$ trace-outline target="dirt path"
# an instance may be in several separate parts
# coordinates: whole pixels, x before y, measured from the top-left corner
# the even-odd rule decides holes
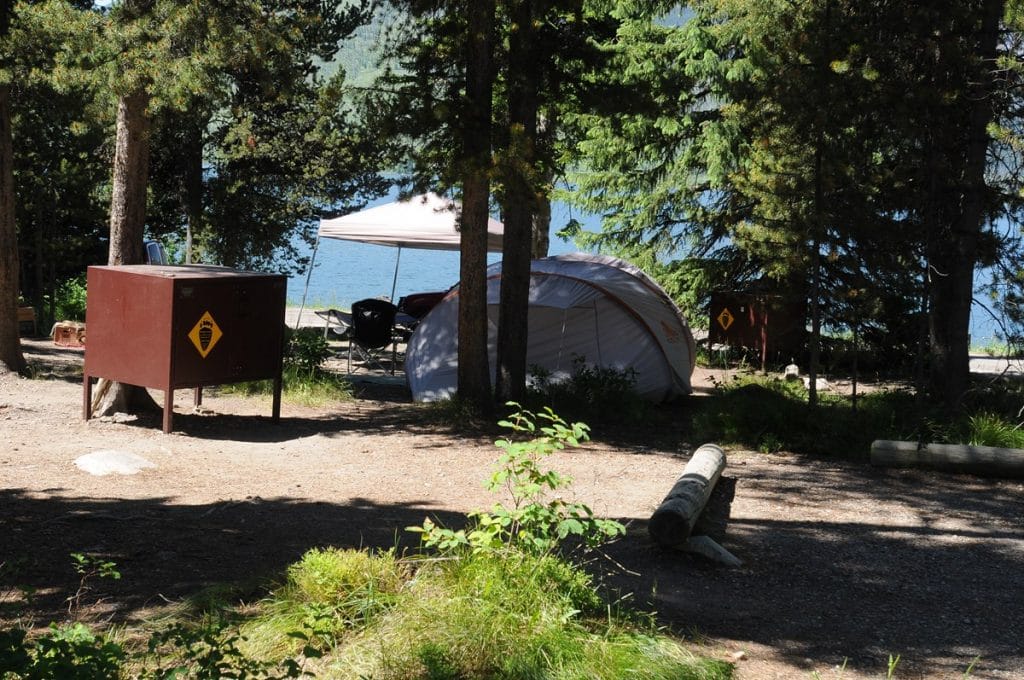
[[[410,543],[403,530],[431,513],[451,523],[493,500],[481,487],[496,454],[488,435],[460,435],[426,422],[422,408],[401,401],[401,389],[316,411],[285,404],[281,423],[270,423],[268,401],[207,395],[204,414],[191,414],[190,393],[179,392],[174,434],[161,435],[157,418],[80,420],[80,384],[74,374],[81,356],[37,343],[30,356],[52,375],[47,381],[0,377],[0,563],[0,616],[10,619],[19,608],[12,585],[30,585],[38,589],[33,611],[39,624],[61,614],[62,601],[77,585],[70,567],[69,552],[99,553],[118,563],[121,581],[96,583],[94,617],[132,621],[209,583],[245,581],[274,573],[315,545],[387,546]],[[556,466],[575,477],[574,493],[600,513],[629,523],[629,535],[608,551],[625,569],[610,579],[706,653],[727,659],[742,652],[738,678],[884,678],[887,655],[902,654],[897,678],[958,678],[975,657],[980,657],[973,678],[1024,678],[1024,484],[1012,482],[873,469],[865,465],[731,451],[727,474],[736,481],[725,545],[746,562],[741,569],[722,569],[692,557],[659,551],[646,538],[645,521],[681,471],[691,445],[653,445],[679,439],[669,431],[596,443],[558,458]],[[76,457],[100,450],[126,451],[144,457],[158,466],[132,476],[91,476],[73,465]],[[686,403],[676,407],[681,421],[689,416]]]

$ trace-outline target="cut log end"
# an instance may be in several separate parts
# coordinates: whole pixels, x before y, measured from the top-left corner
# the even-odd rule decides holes
[[[726,458],[723,450],[715,444],[705,444],[697,449],[684,469],[682,474],[653,515],[648,525],[649,534],[659,544],[669,547],[679,547],[685,544],[726,464]]]

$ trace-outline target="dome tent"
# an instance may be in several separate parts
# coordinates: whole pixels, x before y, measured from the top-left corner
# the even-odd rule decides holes
[[[573,253],[531,261],[528,321],[527,366],[539,366],[550,372],[553,381],[569,377],[575,357],[583,357],[587,365],[635,371],[635,392],[654,402],[689,393],[695,357],[694,339],[681,312],[659,285],[636,266],[615,257]],[[457,386],[457,337],[459,290],[456,286],[420,323],[408,343],[405,371],[415,401],[432,401],[453,396]],[[490,366],[494,378],[497,323],[500,294],[501,262],[489,267],[487,288]]]

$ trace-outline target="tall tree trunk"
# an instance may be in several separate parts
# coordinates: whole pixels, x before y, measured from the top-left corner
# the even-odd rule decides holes
[[[13,152],[10,109],[9,105],[10,93],[9,86],[2,84],[0,88],[0,373],[25,371],[25,361],[20,347],[18,312],[19,265],[15,216],[13,170]],[[0,35],[5,34],[9,8],[6,2],[0,12],[3,16],[3,30]]]
[[[122,265],[141,264],[145,262],[144,241],[151,121],[147,110],[149,95],[143,90],[122,97],[118,102],[112,197],[111,201],[109,265]],[[99,416],[120,412],[135,413],[159,409],[144,388],[115,382],[96,391],[100,401],[93,410]]]
[[[550,246],[551,208],[550,193],[555,182],[555,165],[550,163],[543,171],[543,192],[537,196],[533,218],[531,254],[533,259],[540,259],[548,256]],[[553,153],[552,148],[555,143],[555,132],[557,128],[557,113],[550,110],[541,115],[538,103],[538,110],[536,114],[536,145],[537,153],[550,157]],[[553,85],[550,90],[557,92],[559,86]],[[539,79],[539,75],[535,70],[535,77]]]
[[[0,373],[25,371],[25,361],[20,347],[18,312],[19,263],[15,215],[13,169],[13,151],[10,103],[10,87],[6,84],[0,84]],[[9,0],[0,0],[0,38],[7,38],[13,3]]]
[[[535,72],[533,0],[520,0],[513,4],[511,22],[514,27],[510,35],[508,72],[509,90],[509,120],[508,147],[505,151],[505,189],[503,257],[497,347],[497,362],[495,396],[497,402],[522,401],[526,390],[526,359],[528,335],[528,300],[534,216],[538,202],[534,176],[537,130],[537,84]]]
[[[203,205],[203,150],[204,132],[207,122],[207,116],[199,117],[200,122],[188,124],[186,147],[183,151],[182,183],[181,192],[183,209],[186,217],[187,229],[186,247],[184,261],[187,265],[191,263],[194,238],[202,231]],[[194,115],[199,116],[198,111]]]
[[[460,270],[458,344],[458,396],[482,413],[489,412],[491,404],[491,392],[487,337],[486,262],[490,187],[492,90],[493,86],[493,39],[495,15],[495,0],[482,0],[467,4],[466,11],[469,15],[466,54],[466,87],[467,107],[466,122],[461,130],[464,156],[463,203],[460,225]]]
[[[140,264],[145,263],[144,240],[150,144],[151,120],[146,110],[150,96],[143,90],[122,97],[118,104],[110,222],[110,232],[109,265]]]
[[[947,166],[959,173],[957,190],[945,194],[941,199],[946,209],[938,211],[944,224],[932,224],[928,252],[930,271],[930,308],[929,325],[931,349],[930,391],[933,397],[939,399],[949,412],[958,411],[969,380],[969,330],[975,264],[977,260],[978,242],[984,218],[985,172],[989,142],[987,127],[993,118],[992,81],[999,39],[999,25],[1005,10],[1005,0],[985,0],[974,43],[975,64],[969,77],[968,94],[965,105],[970,108],[964,124],[962,152]]]
[[[534,259],[539,259],[547,257],[550,245],[551,207],[551,202],[549,196],[540,201],[536,207],[537,208],[532,220],[532,233],[531,256]]]

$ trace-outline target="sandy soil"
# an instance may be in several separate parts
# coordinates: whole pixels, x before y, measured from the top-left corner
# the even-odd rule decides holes
[[[25,346],[43,379],[0,378],[0,618],[42,624],[65,613],[63,601],[77,586],[68,553],[95,553],[115,561],[124,578],[115,582],[100,581],[86,597],[92,618],[131,622],[210,583],[247,581],[273,575],[313,545],[376,546],[413,545],[402,529],[432,514],[451,524],[493,500],[481,487],[495,456],[492,433],[459,433],[431,422],[400,386],[367,387],[359,400],[316,410],[285,404],[280,423],[270,422],[270,401],[207,394],[202,413],[192,413],[190,391],[176,394],[175,432],[163,436],[158,417],[81,420],[80,354],[37,341]],[[955,678],[978,656],[973,678],[1024,678],[1024,485],[1018,482],[872,468],[864,463],[729,451],[733,497],[724,545],[745,562],[743,568],[722,568],[694,556],[657,549],[647,538],[646,521],[680,473],[694,444],[682,439],[692,403],[673,405],[679,425],[658,431],[606,432],[595,422],[596,442],[552,461],[575,478],[574,493],[598,513],[628,522],[629,536],[609,548],[609,558],[592,565],[641,607],[656,609],[661,620],[705,654],[737,661],[738,678],[884,678],[888,654],[901,654],[898,678]],[[158,466],[132,476],[92,476],[75,467],[75,458],[104,449],[141,455]],[[32,586],[39,591],[26,611],[14,586]],[[702,372],[698,380],[705,391],[714,376]]]

